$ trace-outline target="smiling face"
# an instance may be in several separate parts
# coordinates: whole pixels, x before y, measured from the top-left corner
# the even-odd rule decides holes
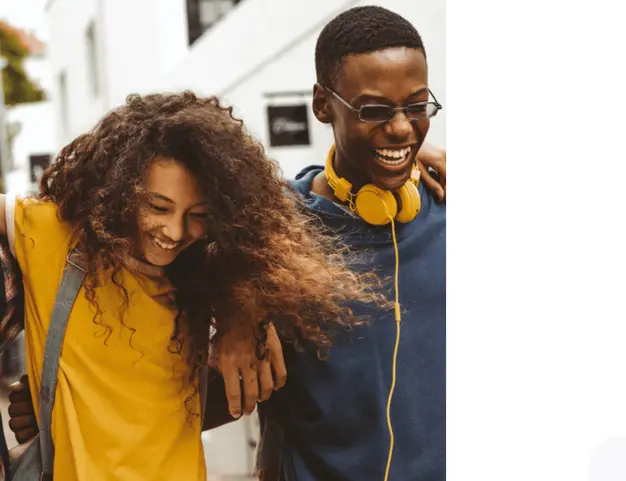
[[[372,183],[386,190],[394,190],[400,187],[409,179],[416,155],[424,140],[430,125],[430,120],[409,120],[401,111],[385,123],[360,122],[358,113],[350,109],[326,90],[316,85],[314,101],[314,111],[319,120],[332,123],[335,139],[336,151],[334,165],[337,174],[351,182],[355,190],[368,183]],[[336,93],[357,109],[366,104],[388,105],[396,107],[429,100],[426,59],[422,51],[414,48],[395,47],[365,54],[349,55],[343,59],[334,89]]]
[[[162,267],[171,264],[184,249],[194,242],[206,236],[207,232],[207,215],[208,207],[197,183],[190,172],[180,163],[173,158],[157,157],[150,166],[147,172],[144,188],[147,196],[142,202],[138,215],[139,239],[137,249],[139,257],[151,264]]]

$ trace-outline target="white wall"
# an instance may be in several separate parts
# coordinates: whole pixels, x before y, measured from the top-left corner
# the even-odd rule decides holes
[[[47,12],[50,36],[50,60],[53,80],[52,85],[52,96],[59,127],[57,133],[58,144],[62,145],[89,129],[110,109],[124,103],[126,96],[135,92],[144,93],[156,90],[166,72],[172,70],[188,52],[185,0],[54,0],[49,6]],[[90,89],[86,29],[93,20],[96,26],[97,62],[99,93],[95,97]],[[63,129],[58,78],[61,71],[67,74],[67,128]]]
[[[51,102],[47,101],[20,105],[12,108],[8,112],[8,122],[19,122],[21,126],[21,131],[14,141],[13,148],[13,156],[14,160],[13,169],[6,176],[6,191],[22,195],[29,193],[33,186],[30,180],[30,164],[29,159],[30,155],[47,154],[54,155],[56,148],[54,110]]]
[[[359,5],[378,4],[401,14],[414,24],[422,36],[428,56],[430,86],[445,109],[433,120],[428,140],[445,147],[445,111],[446,99],[445,76],[445,2],[441,0],[419,0],[408,2],[404,0],[355,1],[319,0],[315,2],[286,0],[246,0],[234,9],[225,20],[210,30],[194,44],[186,58],[163,81],[161,88],[171,90],[188,88],[207,95],[218,94],[226,102],[235,106],[235,113],[245,120],[249,130],[266,145],[270,145],[265,105],[304,101],[310,105],[312,88],[315,81],[314,50],[317,37],[326,23],[341,11]],[[322,164],[332,139],[331,127],[319,124],[310,112],[311,146],[268,148],[268,154],[279,162],[286,177],[291,178],[303,167],[315,163]],[[305,92],[303,96],[267,100],[263,94],[288,91]]]
[[[56,122],[53,102],[49,99],[42,102],[23,104],[7,108],[7,122],[19,124],[20,131],[14,139],[12,148],[13,162],[5,177],[5,191],[23,195],[36,189],[36,184],[31,184],[30,173],[30,155],[49,155],[54,156],[56,149]],[[52,85],[52,79],[49,60],[45,57],[31,57],[24,60],[24,67],[27,75],[46,92],[49,98]]]
[[[144,93],[158,89],[162,76],[180,62],[187,53],[187,20],[184,0],[101,0],[105,6],[103,17],[106,51],[106,81],[108,85],[107,108],[122,104],[129,93]]]
[[[47,12],[50,39],[48,53],[50,60],[53,79],[51,93],[57,124],[56,138],[59,146],[68,142],[76,136],[91,127],[100,116],[103,111],[102,96],[94,97],[90,91],[85,32],[90,22],[97,17],[97,0],[58,0],[51,2]],[[62,121],[59,85],[59,76],[61,72],[65,72],[67,81],[67,124],[65,127]]]
[[[47,57],[31,57],[24,60],[24,67],[25,71],[31,80],[45,91],[49,91],[53,87],[52,83],[53,81],[50,62]]]
[[[267,105],[296,101],[310,104],[312,87],[315,80],[314,63],[315,41],[324,24],[341,11],[357,5],[374,3],[394,10],[413,22],[424,39],[428,57],[430,85],[444,109],[432,122],[429,141],[445,146],[445,3],[441,0],[380,0],[376,2],[352,0],[245,0],[233,9],[226,17],[197,40],[190,49],[187,45],[186,0],[55,0],[49,10],[55,106],[58,112],[58,73],[65,68],[68,78],[69,104],[69,129],[58,134],[59,145],[92,127],[107,110],[122,103],[129,93],[189,89],[208,95],[219,94],[226,103],[234,105],[236,115],[244,119],[249,130],[265,144],[270,143],[265,109]],[[323,161],[332,137],[331,128],[318,123],[309,111],[311,146],[268,148],[268,154],[279,162],[286,177],[291,178],[304,166]],[[99,27],[101,94],[96,99],[89,93],[84,33],[89,21],[95,18]],[[268,100],[264,95],[284,91],[305,92],[300,96]]]

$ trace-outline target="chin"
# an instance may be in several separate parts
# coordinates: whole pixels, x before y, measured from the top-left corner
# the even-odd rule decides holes
[[[152,245],[148,245],[144,250],[143,255],[143,259],[148,263],[154,266],[159,267],[165,267],[169,265],[174,262],[181,250],[177,249],[171,252],[165,252],[159,251],[154,247]]]
[[[176,258],[172,258],[172,259],[165,261],[159,260],[151,261],[147,261],[152,265],[153,265],[157,267],[166,267],[173,263],[175,259]]]
[[[173,256],[166,258],[163,256],[155,256],[147,255],[143,257],[147,263],[157,267],[166,267],[172,263],[173,263],[177,256]]]
[[[410,177],[410,171],[400,173],[396,173],[391,175],[381,176],[373,176],[372,181],[375,185],[385,190],[394,191],[398,189],[404,185],[408,181]]]

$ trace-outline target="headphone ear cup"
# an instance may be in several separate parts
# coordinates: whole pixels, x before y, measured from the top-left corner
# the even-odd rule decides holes
[[[395,218],[398,222],[405,223],[411,222],[418,214],[421,208],[421,199],[418,188],[413,181],[408,181],[396,191],[401,203],[401,207]]]
[[[398,205],[394,196],[390,191],[383,190],[373,184],[369,184],[362,187],[357,194],[355,201],[355,209],[358,215],[366,222],[373,225],[387,225],[397,214]]]

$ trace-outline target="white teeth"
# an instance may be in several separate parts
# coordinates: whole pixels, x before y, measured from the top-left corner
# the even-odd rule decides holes
[[[162,249],[167,250],[172,250],[177,247],[178,243],[172,243],[174,244],[167,243],[161,240],[156,237],[153,237],[153,241],[156,246]]]
[[[403,149],[375,149],[377,156],[378,160],[388,165],[398,165],[404,162],[411,151],[411,146]]]

